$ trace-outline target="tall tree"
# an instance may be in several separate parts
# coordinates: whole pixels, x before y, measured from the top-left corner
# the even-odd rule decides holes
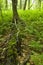
[[[25,0],[24,7],[23,9],[25,10],[26,9],[27,1],[28,0]]]
[[[3,0],[0,0],[0,14],[2,17],[2,4]]]
[[[8,9],[8,0],[5,0],[5,8]]]
[[[41,8],[41,0],[38,0],[38,4],[40,10]]]
[[[28,0],[28,9],[30,9],[30,0]]]
[[[13,22],[16,20],[17,21],[19,17],[18,15],[17,8],[17,0],[12,0],[12,4],[13,16]]]
[[[22,9],[22,0],[20,0],[20,9]]]

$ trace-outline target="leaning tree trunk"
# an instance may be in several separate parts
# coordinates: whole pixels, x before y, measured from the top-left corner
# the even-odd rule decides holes
[[[20,9],[22,9],[22,0],[20,0]]]
[[[30,9],[30,0],[28,0],[28,9]]]
[[[2,3],[0,3],[0,15],[3,19],[2,10]]]
[[[38,4],[40,10],[41,8],[41,0],[38,0]]]
[[[24,7],[23,9],[25,10],[26,8],[27,0],[25,0]]]
[[[8,0],[5,0],[5,9],[8,9]]]

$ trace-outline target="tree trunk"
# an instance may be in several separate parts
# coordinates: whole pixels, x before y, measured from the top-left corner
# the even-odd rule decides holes
[[[13,14],[13,21],[15,21],[16,19],[16,22],[19,18],[17,10],[17,0],[12,0],[12,4]]]
[[[0,2],[0,16],[3,17],[2,14],[2,2]]]
[[[20,9],[22,9],[22,0],[20,0]]]
[[[8,0],[5,0],[5,9],[8,9]]]
[[[30,0],[28,0],[28,9],[30,9]]]
[[[24,7],[23,9],[25,10],[26,8],[27,0],[25,0]]]
[[[40,10],[41,8],[41,0],[38,0],[38,4]]]

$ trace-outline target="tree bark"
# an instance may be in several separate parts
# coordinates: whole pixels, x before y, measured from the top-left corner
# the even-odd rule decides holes
[[[38,3],[39,6],[39,9],[41,9],[41,0],[38,0],[39,5]]]
[[[28,0],[28,9],[30,9],[30,0]]]
[[[8,0],[5,0],[5,9],[8,9]]]
[[[22,9],[22,0],[20,0],[20,9]]]
[[[25,0],[24,7],[23,9],[25,10],[26,8],[27,0]]]
[[[12,0],[12,4],[13,16],[13,21],[15,21],[16,19],[16,22],[19,18],[17,10],[17,0]]]

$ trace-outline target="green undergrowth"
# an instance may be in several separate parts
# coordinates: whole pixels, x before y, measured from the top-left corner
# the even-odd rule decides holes
[[[35,53],[35,54],[31,56],[31,59],[34,61],[35,65],[43,65],[43,54],[40,55],[40,54]]]
[[[25,20],[24,24],[25,23],[26,23],[26,27],[25,31],[22,32],[23,31],[20,31],[24,34],[25,34],[26,31],[27,33],[34,36],[34,38],[32,42],[33,44],[34,42],[34,44],[38,42],[38,44],[41,43],[39,44],[43,44],[43,9],[42,11],[38,10],[29,10],[23,11],[25,10],[19,10],[18,13],[21,19]],[[7,34],[11,31],[12,23],[12,16],[13,18],[12,14],[13,16],[12,11],[8,10],[9,11],[2,11],[2,16],[0,16],[0,37],[2,35],[6,35]],[[9,42],[12,43],[14,41]],[[35,43],[34,41],[35,39]]]
[[[25,10],[27,11],[23,10],[21,11],[19,10],[18,12],[21,17],[26,21],[31,21],[29,22],[34,21],[43,21],[43,10],[39,11],[41,10]]]
[[[33,35],[33,39],[30,41],[30,45],[35,48],[39,50],[40,49],[41,51],[40,47],[41,49],[43,46],[43,9],[42,11],[36,10],[29,10],[31,11],[27,10],[25,11],[23,10],[19,10],[18,13],[21,19],[22,19],[26,22],[23,23],[26,23],[26,29],[25,27],[25,32],[23,32],[20,33],[26,34],[24,33],[26,32],[31,35]],[[3,35],[3,36],[7,34],[11,31],[12,24],[12,20],[13,16],[12,11],[8,10],[9,11],[2,11],[2,16],[0,16],[0,41],[5,39],[1,38],[1,35]],[[33,59],[35,63],[37,65],[43,65],[43,54],[39,54],[39,55],[35,53],[34,54],[32,57],[32,61]],[[14,37],[10,40],[9,44],[9,48],[10,48],[10,46],[14,44],[15,42],[16,44],[15,40],[16,42],[15,37]],[[9,49],[9,53],[11,52],[12,54],[12,50]]]

